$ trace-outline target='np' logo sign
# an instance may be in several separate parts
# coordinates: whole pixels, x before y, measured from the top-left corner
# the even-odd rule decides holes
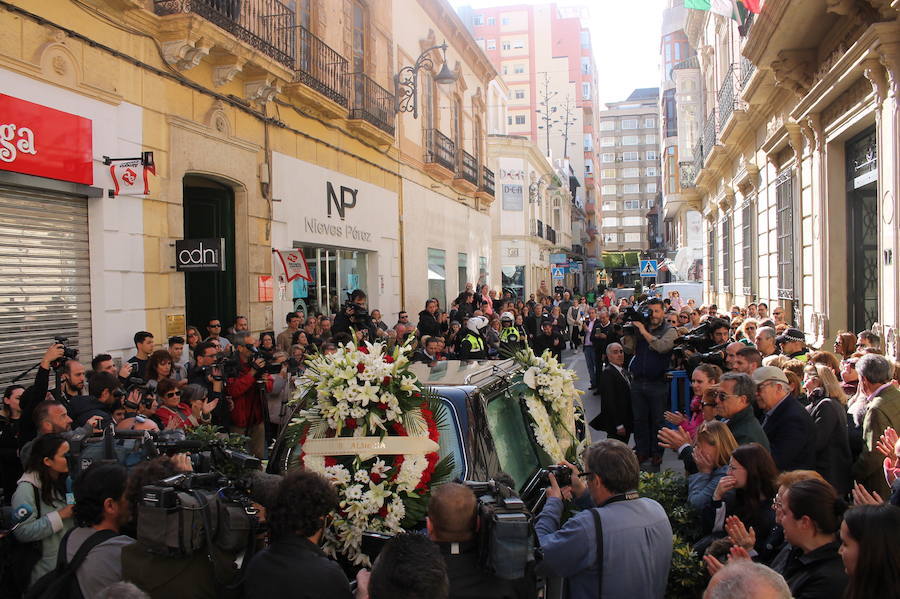
[[[332,217],[332,205],[336,210],[342,221],[345,217],[345,209],[355,207],[357,200],[356,196],[359,189],[352,189],[344,186],[340,186],[340,196],[337,195],[331,182],[327,182],[327,216]]]

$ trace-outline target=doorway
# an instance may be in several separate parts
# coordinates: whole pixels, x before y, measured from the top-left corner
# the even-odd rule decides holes
[[[867,329],[878,320],[879,308],[878,296],[879,282],[878,237],[877,146],[875,129],[871,128],[848,142],[846,146],[847,185],[848,235],[849,258],[848,263],[848,320],[849,330],[856,332]]]
[[[235,253],[234,242],[234,194],[230,187],[208,178],[196,176],[186,176],[183,181],[184,239],[225,238],[225,270],[212,272],[185,272],[186,322],[197,327],[205,338],[207,321],[212,318],[220,319],[224,330],[233,323],[236,313]]]

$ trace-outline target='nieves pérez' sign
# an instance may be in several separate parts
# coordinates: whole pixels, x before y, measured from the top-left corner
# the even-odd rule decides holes
[[[187,272],[214,271],[225,271],[225,259],[224,254],[225,242],[224,238],[210,238],[208,239],[196,239],[176,240],[175,244],[176,260],[176,270]]]
[[[92,124],[91,120],[6,95],[0,93],[0,170],[4,170],[89,185],[93,184],[92,147]]]

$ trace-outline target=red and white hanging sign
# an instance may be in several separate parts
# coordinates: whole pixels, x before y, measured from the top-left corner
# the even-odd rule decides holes
[[[273,250],[279,258],[284,271],[286,280],[289,282],[299,278],[303,279],[310,282],[314,282],[307,263],[303,254],[302,249],[296,248],[284,251],[278,250]]]
[[[148,173],[155,174],[155,166],[152,164],[144,164],[141,159],[130,159],[128,160],[112,160],[110,164],[110,171],[113,181],[115,189],[115,195],[145,195],[149,193]]]

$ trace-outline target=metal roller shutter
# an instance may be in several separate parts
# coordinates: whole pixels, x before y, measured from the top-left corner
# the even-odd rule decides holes
[[[0,185],[0,385],[5,385],[18,374],[38,362],[55,335],[68,336],[70,346],[78,348],[80,359],[89,363],[92,353],[87,198]],[[29,374],[19,382],[28,386],[34,378]]]

